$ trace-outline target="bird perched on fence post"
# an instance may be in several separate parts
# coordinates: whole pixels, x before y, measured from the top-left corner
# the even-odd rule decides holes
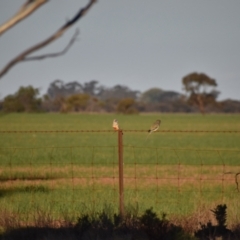
[[[148,131],[149,133],[147,137],[153,132],[157,131],[159,128],[161,121],[162,120],[156,120],[152,125],[150,129]]]
[[[119,125],[117,119],[114,119],[113,122],[112,126],[115,131],[118,131],[119,129]]]

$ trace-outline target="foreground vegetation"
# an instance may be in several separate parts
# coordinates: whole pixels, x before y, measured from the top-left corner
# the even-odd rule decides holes
[[[132,116],[104,114],[100,115],[90,114],[10,114],[0,116],[0,182],[1,226],[16,225],[33,226],[37,219],[48,219],[54,226],[66,222],[73,224],[78,222],[81,215],[91,217],[101,212],[107,205],[111,212],[111,216],[118,213],[118,156],[117,133],[111,130],[112,118],[117,118],[123,131],[124,157],[124,201],[126,211],[141,217],[151,206],[158,216],[166,212],[170,222],[185,229],[192,233],[199,227],[199,222],[205,223],[209,220],[214,221],[210,210],[219,204],[226,203],[228,207],[227,226],[232,229],[240,222],[239,191],[236,181],[239,173],[240,151],[240,115],[213,115],[163,114],[134,115]],[[147,138],[147,130],[156,119],[161,119],[162,123],[159,132],[153,133]]]
[[[112,214],[110,208],[106,208],[102,211],[91,215],[87,215],[83,214],[78,218],[76,223],[71,222],[68,218],[64,221],[60,222],[53,221],[50,215],[39,213],[32,225],[23,226],[19,218],[9,218],[1,216],[0,220],[1,226],[5,226],[5,231],[0,234],[0,238],[13,240],[28,239],[36,240],[41,239],[66,239],[71,240],[82,239],[86,240],[91,239],[119,239],[140,239],[145,240],[149,239],[180,240],[197,240],[220,239],[236,240],[240,239],[240,225],[236,224],[230,229],[228,228],[226,223],[227,217],[227,206],[223,203],[222,205],[218,205],[213,209],[211,211],[215,221],[214,224],[210,219],[207,223],[200,222],[200,226],[197,230],[192,228],[192,223],[188,220],[180,223],[168,221],[166,213],[162,213],[160,217],[154,212],[152,208],[148,209],[141,215],[137,215],[137,211],[128,211],[122,217],[118,214]]]

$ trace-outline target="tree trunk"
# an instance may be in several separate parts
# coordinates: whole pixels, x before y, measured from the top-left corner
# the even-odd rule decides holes
[[[205,116],[205,110],[203,102],[200,94],[198,94],[197,97],[197,101],[199,109],[203,116],[204,114]]]

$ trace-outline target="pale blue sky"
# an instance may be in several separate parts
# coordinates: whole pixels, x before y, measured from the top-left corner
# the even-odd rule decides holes
[[[41,93],[45,93],[49,85],[53,80],[58,79],[68,82],[77,80],[82,83],[92,80],[97,80],[103,85],[109,87],[119,84],[128,86],[134,90],[144,91],[152,87],[182,92],[181,78],[194,71],[205,73],[216,80],[218,84],[217,90],[221,92],[219,99],[233,98],[240,101],[240,0],[201,0],[197,1],[189,0],[99,0],[89,12],[61,38],[38,53],[47,53],[62,50],[66,45],[77,27],[80,29],[79,41],[75,43],[66,55],[57,58],[34,62],[21,63],[16,66],[0,80],[0,99],[7,95],[15,92],[21,86],[31,85],[41,89]],[[88,0],[51,0],[31,16],[0,37],[0,69],[4,66],[9,60],[30,46],[48,37],[74,15],[80,7],[86,4]],[[0,0],[0,25],[12,16],[26,0]]]

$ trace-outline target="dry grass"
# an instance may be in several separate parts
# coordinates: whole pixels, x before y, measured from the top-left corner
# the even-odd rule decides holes
[[[229,204],[230,215],[234,220],[234,209],[239,209],[239,204],[233,202],[238,199],[238,192],[236,188],[235,175],[230,173],[236,172],[236,166],[200,166],[178,165],[166,165],[162,166],[146,165],[142,164],[136,165],[124,164],[124,178],[125,200],[126,204],[140,204],[144,208],[156,206],[164,211],[173,213],[176,209],[179,215],[179,209],[183,209],[183,215],[190,214],[193,212],[199,212],[198,207],[216,205],[223,202]],[[117,204],[119,183],[118,176],[118,168],[115,166],[85,166],[75,165],[69,166],[63,165],[61,166],[40,166],[36,168],[15,167],[5,171],[1,170],[1,186],[0,193],[3,197],[2,200],[6,202],[8,198],[16,204],[26,201],[24,197],[28,196],[33,205],[35,200],[41,205],[41,199],[46,197],[52,202],[57,202],[61,205],[66,201],[65,205],[72,209],[71,201],[76,204],[85,202],[86,206],[89,202],[109,201]],[[224,173],[227,169],[228,174]],[[64,193],[63,197],[59,195]]]
[[[126,165],[124,168],[124,182],[126,188],[133,188],[137,186],[142,189],[147,188],[170,186],[181,188],[182,190],[191,189],[195,189],[195,191],[200,188],[229,187],[236,188],[235,176],[236,168],[235,166],[194,166],[182,165],[160,166],[156,167],[152,165],[140,165],[130,166]],[[26,167],[16,167],[9,169],[0,169],[1,183],[1,187],[4,188],[33,185],[35,186],[39,184],[52,188],[71,185],[84,187],[88,187],[93,184],[114,186],[118,183],[118,167],[94,166],[68,166],[56,167],[44,166],[33,169]]]
[[[235,178],[233,173],[237,171],[236,166],[206,166],[170,165],[158,166],[142,164],[124,164],[124,186],[126,191],[142,193],[144,196],[157,191],[156,196],[171,193],[176,191],[178,196],[184,196],[184,202],[193,204],[193,210],[187,214],[170,214],[168,218],[170,222],[183,228],[186,233],[192,233],[200,228],[200,223],[206,223],[210,220],[213,224],[217,224],[211,210],[215,208],[224,199],[228,207],[228,227],[232,229],[240,229],[237,224],[240,220],[237,216],[239,204],[236,198],[232,199],[228,194],[233,192],[237,193],[236,187]],[[69,166],[64,165],[60,166],[40,166],[36,168],[24,167],[12,167],[8,169],[1,169],[0,175],[4,177],[1,182],[1,190],[13,192],[17,189],[38,189],[42,188],[47,191],[62,189],[74,189],[79,192],[85,189],[91,191],[95,191],[92,189],[114,189],[118,192],[118,168],[115,166],[87,166],[73,165]],[[0,225],[2,230],[11,228],[36,227],[65,228],[74,225],[76,221],[70,211],[60,218],[53,217],[54,213],[50,210],[44,210],[40,208],[36,208],[30,215],[25,215],[21,212],[8,210],[1,210],[0,215]],[[222,196],[222,200],[216,199],[206,199],[205,195],[205,191],[218,193]],[[164,199],[168,205],[172,201],[181,204],[180,199]],[[63,199],[55,199],[67,205],[72,203]],[[189,193],[195,193],[196,198],[192,199],[188,198]],[[131,201],[139,201],[139,198],[132,196]],[[154,199],[161,203],[162,199]],[[35,193],[30,191],[32,195]]]

